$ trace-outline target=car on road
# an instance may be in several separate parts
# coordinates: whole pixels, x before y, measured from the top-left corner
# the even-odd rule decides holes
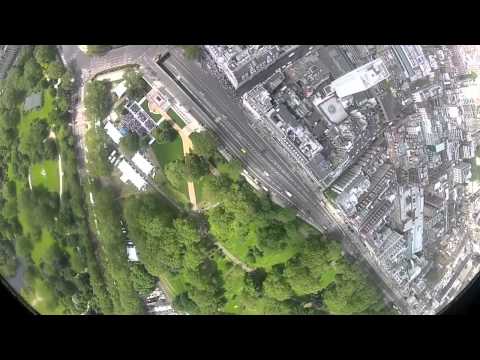
[[[242,153],[246,154],[248,152],[243,148],[240,149]]]
[[[291,198],[292,196],[293,195],[289,192],[285,190],[285,194],[289,197]]]

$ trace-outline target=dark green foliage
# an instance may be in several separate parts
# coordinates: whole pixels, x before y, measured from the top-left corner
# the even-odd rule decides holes
[[[92,81],[86,84],[86,93],[84,101],[87,113],[88,118],[92,125],[97,121],[101,121],[105,119],[110,112],[112,108],[113,104],[112,95],[110,91],[111,84],[106,81]]]
[[[228,176],[231,180],[235,181],[239,181],[243,167],[240,161],[236,159],[234,159],[229,162],[225,163],[222,163],[217,166],[218,171],[222,174]]]
[[[57,154],[55,144],[51,144],[52,139],[47,139],[49,134],[49,127],[46,121],[42,119],[35,119],[30,123],[30,127],[24,136],[20,137],[19,151],[28,156],[32,164],[46,159],[54,158]]]
[[[176,160],[167,164],[165,167],[164,172],[167,179],[176,189],[181,189],[186,183],[187,170],[184,161],[180,160]]]
[[[86,145],[88,148],[88,153],[87,157],[88,159],[87,167],[90,173],[94,177],[105,176],[109,175],[112,169],[112,166],[108,160],[108,151],[106,147],[106,136],[105,132],[103,128],[90,128],[86,134]]]
[[[6,240],[0,240],[0,275],[7,278],[15,276],[16,271],[17,261],[14,246],[10,241]]]
[[[57,80],[62,77],[62,76],[65,72],[65,68],[61,62],[59,61],[54,61],[50,63],[49,64],[47,68],[47,75],[50,79]]]
[[[162,121],[158,127],[154,130],[153,134],[156,140],[161,144],[168,143],[174,141],[178,135],[176,131],[172,126],[169,121]]]
[[[140,148],[140,140],[139,136],[135,133],[129,133],[129,134],[121,138],[119,146],[120,146],[121,151],[130,156],[134,155]]]
[[[142,296],[146,296],[150,294],[156,287],[158,279],[150,274],[145,268],[144,264],[138,263],[132,263],[130,266],[130,277],[132,281],[134,287],[138,294]]]
[[[37,45],[36,47],[35,45],[34,55],[35,59],[38,63],[42,65],[46,65],[52,62],[56,59],[56,50],[54,45]]]
[[[213,157],[215,154],[218,144],[217,140],[215,136],[210,130],[206,130],[198,133],[196,132],[191,134],[190,137],[193,145],[193,149],[195,153],[206,158]]]
[[[26,88],[32,89],[36,87],[36,86],[40,81],[42,79],[43,75],[42,69],[35,59],[32,58],[26,61],[24,68],[23,79],[24,79]]]
[[[209,165],[205,158],[199,156],[195,154],[190,153],[185,156],[186,173],[187,177],[192,181],[194,180],[198,180],[209,172]]]
[[[130,98],[139,100],[145,95],[149,88],[149,86],[143,78],[141,73],[129,67],[124,73],[123,78],[126,82],[127,91],[126,92],[127,96]]]

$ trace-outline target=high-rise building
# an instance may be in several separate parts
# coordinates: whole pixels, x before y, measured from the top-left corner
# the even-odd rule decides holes
[[[389,77],[389,72],[382,59],[378,58],[350,72],[335,80],[331,83],[331,87],[337,94],[338,98],[346,97],[369,89]]]

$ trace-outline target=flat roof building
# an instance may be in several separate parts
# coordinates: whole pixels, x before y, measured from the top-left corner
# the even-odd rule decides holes
[[[114,142],[118,145],[120,143],[120,139],[124,136],[123,135],[110,121],[107,121],[107,122],[104,128],[105,128],[107,134],[112,140]]]
[[[337,94],[340,98],[349,96],[367,90],[376,85],[390,76],[388,69],[381,58],[378,58],[342,76],[331,83],[331,87]]]
[[[145,175],[149,176],[152,172],[154,168],[154,166],[143,156],[138,152],[132,157],[132,161]]]
[[[141,191],[145,188],[146,184],[146,182],[142,177],[127,161],[123,160],[118,164],[118,169],[122,172],[122,176],[120,178],[121,181],[125,183],[130,182],[139,190]]]

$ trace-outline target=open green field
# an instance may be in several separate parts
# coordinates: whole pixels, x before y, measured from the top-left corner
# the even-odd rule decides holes
[[[167,112],[167,113],[176,124],[182,128],[186,125],[179,115],[174,111],[171,109],[170,108]]]
[[[48,120],[48,115],[53,109],[53,105],[54,99],[48,90],[44,90],[43,95],[43,106],[39,110],[35,111],[31,111],[27,113],[22,112],[22,117],[20,122],[18,126],[19,130],[19,136],[24,136],[29,129],[30,128],[30,124],[33,120],[38,119],[44,119]]]
[[[41,279],[37,278],[32,285],[32,292],[26,292],[22,289],[22,295],[29,304],[42,315],[59,315],[63,314],[64,310],[63,306],[55,306],[55,299],[53,293]]]
[[[181,136],[177,136],[175,140],[172,142],[164,144],[160,144],[156,141],[152,146],[152,148],[160,165],[163,167],[168,163],[176,160],[180,160],[184,158],[183,151],[182,141],[180,137]]]
[[[46,228],[42,229],[40,241],[36,242],[33,249],[32,254],[32,259],[37,266],[39,266],[43,257],[50,246],[52,246],[55,242],[55,241],[52,235]]]
[[[32,186],[43,186],[51,192],[59,192],[59,179],[58,160],[48,160],[34,165],[31,170],[31,174]]]

